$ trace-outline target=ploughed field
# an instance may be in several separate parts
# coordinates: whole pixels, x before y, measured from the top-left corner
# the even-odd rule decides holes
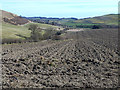
[[[56,41],[48,40],[39,42],[29,43],[17,44],[7,45],[3,45],[2,60],[3,65],[2,66],[3,73],[2,74],[3,81],[2,82],[4,88],[9,87],[16,87],[20,88],[27,87],[40,87],[38,88],[47,87],[79,87],[89,87],[100,88],[105,87],[110,88],[117,87],[118,85],[118,64],[119,64],[118,60],[117,43],[118,34],[117,30],[109,29],[103,30],[88,30],[72,32],[71,31],[66,33],[66,40],[62,40]]]

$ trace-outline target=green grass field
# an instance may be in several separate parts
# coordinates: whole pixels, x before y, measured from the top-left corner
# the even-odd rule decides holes
[[[30,37],[31,30],[30,32],[30,29],[29,31],[27,27],[23,26],[18,26],[7,23],[3,22],[2,25],[2,39],[24,39],[24,38],[17,35],[21,35],[26,37]]]
[[[90,23],[96,23],[100,24],[113,25],[118,25],[118,15],[116,14],[111,14],[107,15],[101,16],[91,18],[87,18],[82,20],[77,20],[73,22],[80,23],[87,23],[85,24]]]
[[[47,24],[37,23],[30,23],[24,26],[28,28],[30,28],[28,27],[32,24],[36,24],[40,27],[44,29],[53,28],[55,29],[60,28],[57,26]],[[61,30],[64,28],[61,27],[60,26]]]
[[[68,26],[72,28],[82,28],[80,27],[75,27],[78,26],[82,26],[86,28],[86,27],[90,27],[94,25],[105,25],[118,26],[118,15],[116,14],[107,14],[109,15],[98,16],[86,18],[80,19],[75,20],[77,19],[64,18],[62,19],[60,18],[56,19],[47,19],[49,18],[44,19],[31,17],[31,19],[29,18],[31,20],[41,21],[45,22],[45,20],[48,21],[49,20],[49,23],[53,22],[57,24],[63,25],[64,26]]]
[[[31,37],[30,36],[31,31],[27,29],[30,27],[28,26],[34,23],[30,23],[25,25],[18,26],[3,22],[2,23],[2,39],[25,39],[23,37]],[[48,28],[52,28],[56,29],[60,27],[46,24],[35,23],[33,24],[37,24],[39,27],[47,29]],[[44,34],[46,32],[44,30],[40,33]],[[22,37],[20,36],[24,36]]]

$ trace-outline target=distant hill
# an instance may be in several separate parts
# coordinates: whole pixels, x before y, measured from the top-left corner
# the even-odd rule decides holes
[[[80,19],[74,18],[53,18],[39,17],[24,17],[34,22],[43,23],[54,25],[66,27],[67,26],[73,28],[91,28],[95,25],[100,25],[98,26],[109,28],[107,27],[112,28],[110,27],[116,28],[118,25],[118,15],[116,14],[108,14],[108,15],[93,17]]]
[[[79,19],[75,18],[54,18],[40,17],[23,17],[34,22],[48,24],[60,26],[64,26],[66,24],[64,23],[69,23]]]
[[[2,13],[2,21],[8,23],[15,25],[22,25],[30,22],[30,21],[26,19],[16,15],[16,14],[11,13],[3,10],[0,10]]]
[[[118,25],[118,15],[116,14],[107,14],[109,15],[100,16],[89,18],[80,19],[73,22],[79,23],[83,23],[86,24],[84,23],[90,24],[88,23],[92,24],[90,23],[95,24],[97,23],[98,24],[113,25]]]

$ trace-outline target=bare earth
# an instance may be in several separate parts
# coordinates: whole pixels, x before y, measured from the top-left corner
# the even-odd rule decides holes
[[[50,40],[46,41],[30,43],[17,44],[9,45],[3,45],[2,60],[3,64],[2,66],[3,74],[2,79],[3,77],[3,87],[5,88],[7,87],[20,88],[29,87],[27,88],[34,87],[40,88],[45,87],[79,87],[77,88],[83,87],[104,88],[102,87],[110,88],[114,88],[118,86],[118,65],[120,64],[118,61],[118,55],[117,46],[118,34],[117,30],[110,29],[102,30],[87,30],[83,31],[82,29],[78,30],[71,30],[66,33],[67,40],[54,41]],[[76,31],[82,31],[80,32],[74,32]]]
[[[69,31],[74,32],[83,31],[85,29],[69,29],[71,30],[66,30]]]

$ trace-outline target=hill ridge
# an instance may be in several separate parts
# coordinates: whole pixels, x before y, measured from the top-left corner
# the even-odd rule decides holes
[[[2,19],[2,22],[11,23],[9,24],[18,25],[22,25],[30,22],[30,21],[26,19],[21,17],[22,16],[19,16],[10,12],[4,11],[5,10],[0,10],[2,13],[2,17],[1,15]]]

